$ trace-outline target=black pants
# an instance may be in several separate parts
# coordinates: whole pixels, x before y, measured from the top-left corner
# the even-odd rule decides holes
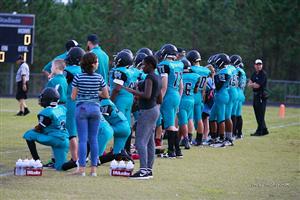
[[[258,125],[256,132],[261,133],[265,131],[266,131],[267,127],[266,128],[265,117],[266,106],[267,100],[261,97],[261,95],[254,95],[253,98],[253,106],[257,123]]]

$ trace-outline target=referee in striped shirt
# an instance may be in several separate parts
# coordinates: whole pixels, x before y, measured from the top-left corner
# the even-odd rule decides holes
[[[76,108],[75,115],[79,141],[79,168],[74,174],[85,176],[85,172],[87,149],[87,141],[89,141],[91,152],[91,176],[97,176],[96,171],[98,160],[98,140],[97,140],[100,121],[101,111],[100,113],[99,97],[105,98],[109,98],[108,89],[105,82],[103,78],[100,74],[94,73],[98,66],[98,60],[97,56],[93,53],[87,53],[82,57],[81,65],[83,73],[75,76],[72,83],[73,88],[72,91],[71,98],[76,101]]]

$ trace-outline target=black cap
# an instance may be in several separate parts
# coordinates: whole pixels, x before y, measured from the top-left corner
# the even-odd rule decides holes
[[[90,34],[89,36],[88,34],[87,41],[93,42],[91,43],[95,44],[98,44],[99,42],[98,38],[96,34]]]
[[[23,54],[22,56],[20,53],[20,56],[19,54],[16,60],[16,61],[20,60],[24,60]]]
[[[66,42],[65,47],[68,52],[72,47],[76,47],[79,46],[78,42],[75,40],[70,40]]]

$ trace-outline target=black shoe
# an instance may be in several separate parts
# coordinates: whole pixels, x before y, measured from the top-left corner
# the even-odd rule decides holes
[[[183,155],[180,149],[178,150],[176,150],[176,158],[183,158]]]
[[[147,171],[149,179],[152,179],[153,178],[153,174],[152,169],[148,168],[147,167]]]
[[[226,146],[234,146],[233,141],[234,140],[229,139],[225,139],[223,143],[225,147]]]
[[[254,133],[250,134],[250,136],[262,136],[262,132],[261,131],[257,131]]]
[[[121,156],[116,159],[118,160],[129,161],[133,161],[132,162],[134,165],[134,160],[132,158],[128,153],[126,150],[121,150],[121,153],[118,155]]]
[[[191,148],[190,147],[189,139],[187,137],[183,139],[184,148],[187,150]]]
[[[202,140],[200,140],[196,138],[193,143],[194,146],[199,146],[203,145]]]
[[[15,115],[18,116],[24,116],[24,112],[20,111]]]
[[[77,167],[77,164],[75,160],[74,162],[71,158],[70,160],[62,165],[62,170],[66,171],[73,168]]]
[[[168,154],[168,158],[172,159],[176,158],[176,155],[174,151],[169,151]]]
[[[141,180],[145,180],[149,179],[149,176],[147,170],[140,170],[138,171],[134,174],[128,177],[131,179]]]
[[[262,135],[268,135],[269,133],[269,132],[267,128],[265,128],[264,130],[263,128]]]
[[[237,133],[236,140],[241,139],[244,137],[243,134],[238,134]]]
[[[43,167],[48,168],[55,168],[55,159],[52,158],[52,159],[48,161],[48,163],[43,165]]]
[[[24,111],[24,116],[30,113],[29,109],[27,108],[25,108]]]

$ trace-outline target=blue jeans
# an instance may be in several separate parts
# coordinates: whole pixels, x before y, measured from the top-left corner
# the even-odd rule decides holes
[[[91,162],[92,166],[97,166],[98,158],[98,132],[100,121],[100,116],[101,116],[99,104],[92,102],[83,102],[85,103],[81,103],[77,104],[76,109],[76,122],[78,134],[79,144],[79,148],[78,152],[79,158],[79,166],[81,167],[85,167],[86,165],[87,145],[87,141],[89,141],[91,152]]]

